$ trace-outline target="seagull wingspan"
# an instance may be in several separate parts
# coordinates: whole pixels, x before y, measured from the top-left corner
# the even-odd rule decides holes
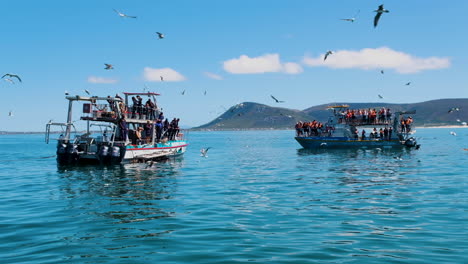
[[[378,12],[377,13],[374,19],[374,27],[377,27],[378,23],[379,20],[382,14],[383,13]],[[379,9],[380,11],[380,8]]]

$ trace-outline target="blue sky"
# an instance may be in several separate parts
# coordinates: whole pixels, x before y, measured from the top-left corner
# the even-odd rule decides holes
[[[267,1],[263,0],[209,1],[35,1],[15,0],[2,3],[2,29],[0,74],[15,73],[23,79],[22,83],[0,82],[3,95],[0,102],[0,130],[17,131],[43,131],[48,120],[65,121],[67,102],[64,98],[64,91],[84,95],[83,89],[91,91],[93,95],[106,96],[125,91],[134,92],[143,90],[145,84],[153,91],[163,94],[158,99],[167,117],[179,117],[184,126],[197,126],[211,121],[226,108],[238,103],[248,101],[297,109],[338,101],[408,103],[443,98],[468,98],[468,67],[466,11],[468,7],[468,1],[450,1],[450,5],[443,1],[373,1],[365,0],[345,1],[321,0]],[[382,15],[377,28],[373,27],[374,11],[381,3],[391,12]],[[138,18],[120,18],[113,9]],[[327,50],[335,51],[324,63],[322,58]],[[275,105],[270,94],[287,102]],[[339,19],[352,17],[359,11],[354,23]],[[104,70],[104,63],[114,64],[114,70]],[[166,34],[165,39],[157,40],[156,31]],[[158,81],[161,74],[166,78],[164,82]],[[380,93],[385,99],[378,99]],[[14,116],[7,116],[10,110]]]

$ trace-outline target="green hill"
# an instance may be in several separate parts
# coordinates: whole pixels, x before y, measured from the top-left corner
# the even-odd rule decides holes
[[[461,125],[456,120],[468,122],[468,99],[439,99],[424,102],[407,104],[377,103],[348,103],[344,102],[314,106],[303,110],[298,110],[276,107],[250,102],[243,103],[233,106],[220,116],[206,124],[193,129],[214,130],[253,129],[284,129],[293,128],[297,121],[307,121],[316,120],[325,122],[330,114],[326,107],[330,105],[340,105],[345,104],[349,105],[349,109],[357,109],[372,108],[379,109],[382,107],[390,108],[393,113],[399,111],[409,111],[416,110],[414,117],[416,126],[424,126]],[[461,110],[448,113],[452,107],[457,107]]]

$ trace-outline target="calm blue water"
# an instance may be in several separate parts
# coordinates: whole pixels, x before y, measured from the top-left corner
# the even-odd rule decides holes
[[[323,151],[317,152],[303,151],[293,138],[294,131],[202,132],[190,132],[189,137],[191,144],[184,158],[146,168],[142,163],[111,167],[80,167],[58,168],[54,158],[40,158],[55,155],[55,144],[45,145],[42,135],[13,135],[0,137],[0,263],[309,263],[468,263],[468,202],[466,189],[468,184],[468,147],[468,129],[418,129],[417,134],[422,147],[416,151],[362,150]],[[206,158],[200,157],[199,149],[212,146]],[[393,159],[401,154],[402,160]],[[449,135],[454,130],[458,136]]]

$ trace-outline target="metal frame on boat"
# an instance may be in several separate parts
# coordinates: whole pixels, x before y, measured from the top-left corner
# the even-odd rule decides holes
[[[295,138],[301,146],[308,149],[327,148],[370,148],[375,147],[390,148],[413,147],[419,148],[415,138],[411,136],[414,132],[409,129],[405,130],[400,127],[400,117],[403,115],[415,114],[415,111],[397,112],[393,114],[392,118],[381,121],[370,122],[368,121],[364,122],[357,120],[345,120],[342,115],[342,110],[350,107],[347,105],[339,105],[337,106],[331,106],[327,108],[331,113],[326,124],[324,125],[324,129],[320,129],[316,134],[312,135],[309,133],[303,133],[303,131],[296,131],[297,134]],[[387,138],[375,137],[359,137],[358,128],[383,128],[381,127],[391,128],[392,132]]]
[[[46,126],[46,143],[50,142],[51,127],[57,126],[61,127],[63,132],[57,140],[57,160],[59,164],[97,163],[106,164],[117,164],[127,162],[134,162],[164,159],[181,155],[185,152],[188,144],[178,127],[171,127],[167,130],[157,132],[155,122],[162,110],[157,106],[156,97],[160,94],[149,92],[144,93],[124,93],[125,99],[117,95],[113,97],[103,97],[93,96],[89,97],[79,96],[65,96],[69,103],[68,107],[67,122],[61,123],[49,122]],[[77,133],[73,119],[73,106],[80,102],[83,110],[79,121],[86,121],[86,131],[81,134]],[[129,107],[129,100],[130,96],[146,96],[153,99],[154,107],[146,110],[143,105]],[[136,131],[145,125],[149,125],[151,133],[147,138],[136,140]],[[95,128],[99,128],[98,132]]]

